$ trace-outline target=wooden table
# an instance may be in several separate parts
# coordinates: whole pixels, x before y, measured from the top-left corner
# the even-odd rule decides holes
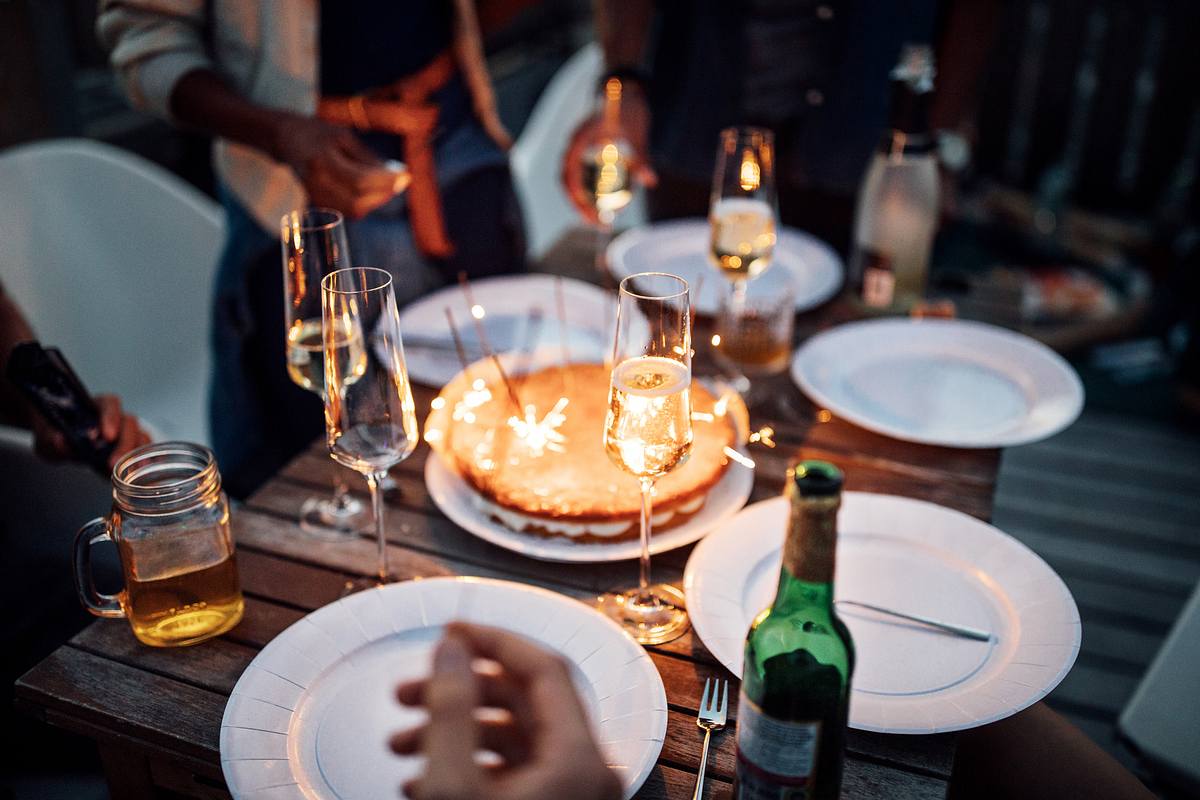
[[[337,599],[348,577],[371,574],[376,549],[369,536],[347,544],[315,542],[296,527],[297,513],[304,496],[330,488],[335,468],[322,443],[317,443],[269,482],[232,516],[241,577],[248,604],[239,627],[218,639],[187,649],[154,649],[138,644],[124,621],[97,621],[18,680],[17,697],[21,707],[45,721],[97,739],[114,797],[228,798],[219,763],[218,734],[225,703],[236,681],[261,647],[304,614]],[[946,505],[986,520],[990,517],[999,451],[955,450],[908,444],[872,434],[819,412],[782,376],[772,394],[791,410],[786,421],[775,421],[777,447],[751,450],[758,465],[752,502],[779,494],[788,462],[799,457],[829,459],[846,471],[848,489],[907,495]],[[453,525],[434,506],[421,477],[429,449],[424,445],[392,472],[400,488],[388,498],[387,527],[392,567],[401,578],[455,574],[497,577],[544,586],[583,600],[603,590],[631,585],[636,579],[636,562],[598,565],[551,564],[525,558],[484,542]],[[704,679],[728,675],[691,632],[675,642],[648,649],[665,682],[670,712],[667,735],[659,762],[639,796],[643,798],[690,798],[698,764],[700,736],[694,720]],[[892,736],[849,731],[843,797],[943,798],[955,751],[955,736]],[[733,726],[715,737],[709,764],[708,797],[727,796],[735,766]],[[655,579],[679,582],[691,547],[654,557]],[[836,304],[806,320],[812,328],[837,317]],[[434,391],[414,386],[418,409],[427,409]],[[393,796],[390,787],[380,787],[380,797]],[[770,421],[756,413],[755,426]]]

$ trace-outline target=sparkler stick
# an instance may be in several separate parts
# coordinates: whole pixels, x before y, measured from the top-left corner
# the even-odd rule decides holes
[[[451,308],[446,306],[444,312],[448,322],[456,352],[464,373],[467,373],[469,369],[469,362],[466,355],[465,348],[459,334]]]
[[[559,327],[561,355],[562,360],[561,371],[564,394],[570,394],[568,384],[570,359],[567,338],[567,321],[565,293],[562,275],[556,275],[554,284]]]
[[[484,353],[492,362],[500,376],[505,386],[510,399],[519,415],[524,412],[520,402],[519,397],[500,360],[488,340],[481,321],[483,314],[475,311],[483,308],[475,302],[465,271],[458,274],[458,281],[470,309],[481,347]]]

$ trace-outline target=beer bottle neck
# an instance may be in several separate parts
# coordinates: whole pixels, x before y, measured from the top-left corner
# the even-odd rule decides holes
[[[789,527],[783,553],[783,561],[775,605],[776,610],[813,606],[832,606],[836,545],[836,519],[841,500],[838,496],[813,498],[793,498]]]

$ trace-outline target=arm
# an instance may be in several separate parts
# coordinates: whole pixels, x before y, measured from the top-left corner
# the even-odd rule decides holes
[[[352,217],[361,216],[391,198],[402,184],[351,131],[311,117],[258,105],[243,97],[221,78],[206,47],[204,33],[209,23],[204,0],[102,0],[96,28],[131,102],[139,108],[207,133],[245,144],[292,168],[305,187],[312,204],[333,207]]]

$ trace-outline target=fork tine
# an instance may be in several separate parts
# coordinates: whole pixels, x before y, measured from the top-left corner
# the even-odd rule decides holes
[[[709,707],[710,699],[710,685],[711,679],[706,679],[704,690],[701,701],[699,710],[700,716],[705,716],[710,713]]]
[[[723,721],[726,717],[728,705],[728,689],[729,687],[728,680],[723,681],[722,697],[720,707],[718,713],[722,720]]]

